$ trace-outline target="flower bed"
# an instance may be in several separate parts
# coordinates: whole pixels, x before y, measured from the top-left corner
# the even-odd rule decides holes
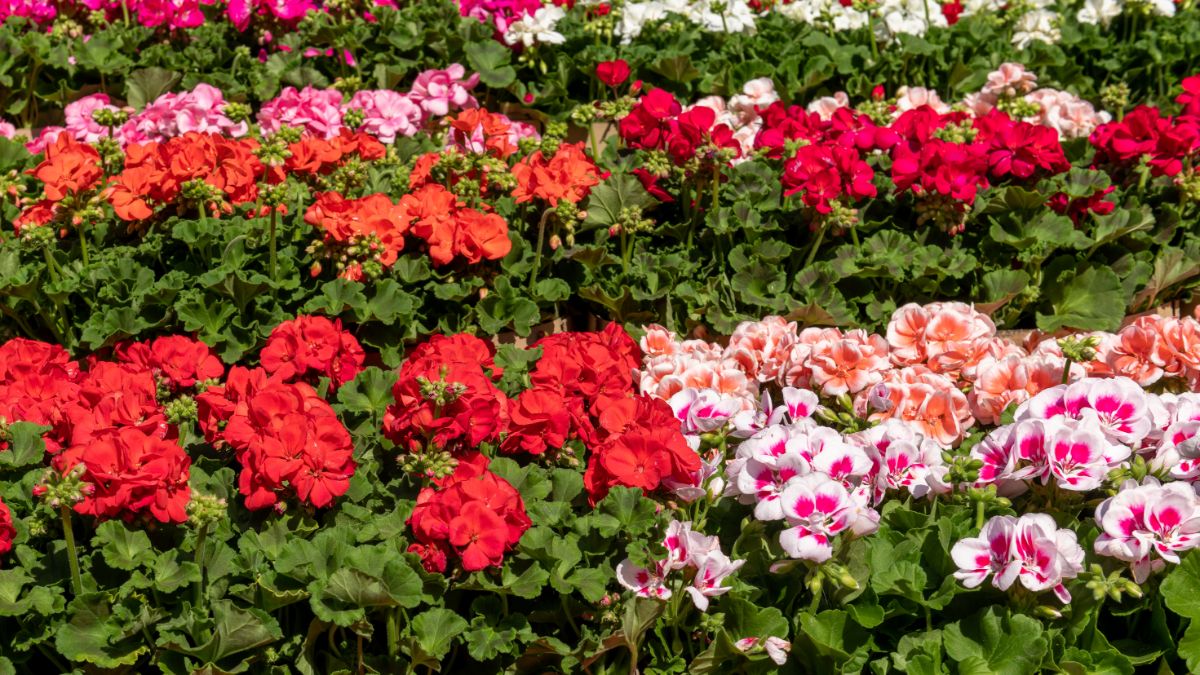
[[[1190,3],[784,2],[370,2],[0,2],[0,94],[6,102],[0,129],[0,672],[588,672],[1157,673],[1198,671],[1200,468],[1200,74],[1200,13]]]
[[[323,316],[300,316],[273,329],[254,366],[225,366],[205,344],[181,335],[121,344],[106,357],[75,361],[60,347],[19,338],[1,345],[0,405],[6,424],[0,527],[7,666],[72,663],[188,672],[204,668],[401,669],[423,664],[571,668],[687,665],[694,670],[831,670],[882,659],[1015,671],[1195,661],[1185,630],[1195,580],[1194,489],[1200,398],[1180,391],[1200,385],[1200,320],[1147,319],[1114,335],[1087,335],[1022,347],[997,336],[991,320],[963,303],[901,307],[883,334],[799,327],[777,317],[741,324],[723,347],[648,326],[638,342],[613,323],[601,331],[551,335],[526,348],[492,346],[470,335],[435,336],[414,348],[397,371],[379,369],[351,333]],[[1130,616],[1163,616],[1164,644],[1148,648],[1129,633]]]

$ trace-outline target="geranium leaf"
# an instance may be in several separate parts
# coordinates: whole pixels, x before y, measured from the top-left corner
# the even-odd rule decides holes
[[[413,618],[412,625],[413,630],[419,644],[424,651],[435,659],[440,659],[448,653],[454,640],[459,637],[468,626],[468,622],[450,609],[436,608],[425,611]]]

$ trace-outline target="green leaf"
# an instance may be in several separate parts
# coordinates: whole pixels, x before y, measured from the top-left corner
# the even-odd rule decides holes
[[[113,568],[127,571],[136,569],[154,562],[156,557],[149,538],[144,531],[130,529],[123,521],[112,520],[101,523],[97,528],[93,545],[100,548],[106,563]]]
[[[516,70],[510,65],[512,50],[491,39],[467,44],[465,50],[467,60],[473,71],[479,74],[480,81],[488,87],[500,89],[507,87],[516,80]]]
[[[640,535],[654,526],[657,506],[655,502],[644,497],[640,489],[617,486],[597,505],[597,513],[612,517],[612,524],[598,527],[603,536],[612,536],[619,531],[634,536]]]
[[[1037,671],[1048,648],[1048,641],[1043,635],[1043,628],[1040,622],[1027,616],[1010,614],[1009,609],[992,606],[969,618],[947,625],[944,631],[944,642],[947,653],[960,664],[960,669],[978,673],[987,672],[999,675],[1023,675]]]
[[[60,655],[71,661],[90,663],[100,668],[117,668],[134,665],[149,649],[140,635],[130,636],[123,625],[113,614],[113,595],[106,593],[88,593],[75,597],[69,605],[70,620],[59,627],[55,635],[55,646]]]
[[[1095,649],[1087,650],[1076,647],[1068,647],[1057,665],[1065,673],[1072,675],[1133,675],[1135,666],[1124,655],[1113,649],[1099,650]],[[1181,656],[1183,651],[1183,645],[1187,640],[1186,636],[1180,644]]]
[[[0,467],[21,468],[42,464],[46,457],[45,445],[41,434],[50,428],[27,422],[14,422],[9,425],[9,440],[10,446],[7,451],[0,452]]]
[[[468,626],[468,622],[452,610],[441,608],[436,608],[425,611],[413,618],[412,627],[418,643],[425,652],[436,659],[440,659],[448,653],[455,638],[459,636]]]
[[[1162,595],[1167,607],[1173,612],[1181,616],[1194,620],[1200,620],[1200,556],[1193,554],[1188,554],[1164,579],[1161,586]]]
[[[170,91],[183,79],[180,73],[156,67],[150,67],[133,71],[125,77],[126,89],[125,97],[129,105],[140,110],[160,96]]]
[[[1127,297],[1124,293],[1119,277],[1109,267],[1097,265],[1087,265],[1077,272],[1068,271],[1057,279],[1047,279],[1044,292],[1054,311],[1050,314],[1037,313],[1037,327],[1043,331],[1052,332],[1065,327],[1083,330],[1116,331],[1125,315]]]
[[[196,671],[220,672],[242,666],[260,657],[243,654],[247,652],[256,651],[279,640],[282,636],[282,631],[278,623],[267,613],[257,608],[242,609],[228,600],[216,600],[211,605],[213,624],[210,631],[203,631],[211,637],[194,647],[185,635],[169,633],[158,643],[161,648],[187,655],[197,659],[202,667]],[[238,655],[243,655],[231,663],[226,660]]]
[[[338,389],[337,398],[346,411],[369,414],[377,418],[383,414],[388,406],[393,403],[392,388],[397,378],[397,371],[380,369],[376,367],[368,367],[358,374],[355,378]]]
[[[598,602],[606,593],[610,575],[603,570],[589,567],[582,567],[575,570],[566,580],[588,601],[594,603]]]
[[[653,204],[654,200],[635,177],[622,173],[615,173],[606,180],[593,188],[589,196],[586,208],[588,215],[584,223],[586,228],[610,227],[622,220],[622,212],[628,209],[643,209]]]

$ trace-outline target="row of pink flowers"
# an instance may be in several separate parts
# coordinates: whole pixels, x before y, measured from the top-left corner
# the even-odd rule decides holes
[[[304,17],[313,12],[328,12],[334,10],[317,0],[24,0],[7,0],[0,4],[0,22],[14,16],[26,18],[47,27],[60,17],[82,17],[94,12],[102,12],[110,22],[121,21],[127,11],[130,19],[145,27],[172,30],[195,28],[205,23],[207,16],[219,16],[233,24],[239,31],[245,31],[253,23],[264,28],[293,29]],[[369,21],[374,20],[370,7],[396,7],[394,0],[372,0],[361,15]]]
[[[264,135],[273,133],[285,126],[301,128],[310,134],[327,139],[337,136],[345,126],[346,115],[352,111],[361,116],[360,129],[389,144],[398,138],[415,136],[431,120],[458,110],[478,107],[471,91],[478,83],[478,74],[467,76],[463,65],[453,64],[445,69],[424,71],[418,75],[407,92],[388,90],[362,90],[347,99],[339,90],[289,87],[260,107],[256,119]],[[92,94],[67,105],[64,111],[65,127],[47,127],[26,146],[31,152],[38,153],[65,131],[80,142],[94,143],[111,135],[122,145],[166,140],[190,132],[215,133],[237,138],[250,132],[249,124],[245,120],[233,121],[227,113],[228,102],[220,90],[208,84],[199,84],[189,92],[163,94],[141,110],[123,109],[129,116],[127,121],[113,129],[97,119],[98,112],[122,113],[106,94]],[[0,135],[12,138],[16,131],[9,126],[0,130]]]

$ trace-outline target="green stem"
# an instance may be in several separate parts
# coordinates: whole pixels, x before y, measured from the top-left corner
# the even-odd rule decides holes
[[[76,229],[79,236],[81,251],[82,261],[85,267],[89,266],[89,253],[86,233],[82,227],[77,227]]]
[[[543,214],[539,221],[538,228],[538,233],[534,264],[530,272],[529,290],[532,292],[535,286],[537,279],[541,262],[546,223],[551,212],[548,208]]]
[[[827,222],[823,221],[804,262],[804,268],[810,266],[815,259],[817,252],[825,236],[827,228]]]
[[[1061,384],[1068,384],[1069,380],[1071,367],[1073,363],[1072,359],[1068,355],[1065,359],[1061,379]]]
[[[83,588],[77,549],[72,526],[70,507],[64,505],[59,508],[62,521],[64,538],[66,543],[68,559],[71,575],[73,593],[77,597],[83,595]]]
[[[398,608],[393,608],[389,610],[387,622],[387,633],[389,662],[394,669],[397,664],[399,656],[400,624],[399,623],[400,617]]]
[[[621,236],[622,262],[622,266],[623,278],[628,278],[631,259],[631,244],[630,246],[628,235],[624,227],[622,227]]]
[[[813,598],[809,605],[808,609],[808,613],[815,616],[817,613],[820,605],[822,592],[819,590],[813,594]]]
[[[565,617],[574,634],[579,636],[579,630],[575,622],[569,607],[567,594],[559,594],[561,602],[562,609]]]
[[[975,526],[977,530],[981,530],[984,524],[985,516],[985,504],[982,500],[976,502],[976,511]]]
[[[200,573],[200,577],[193,587],[193,597],[194,603],[197,608],[204,608],[206,604],[205,581],[206,572],[205,565],[205,555],[206,541],[208,530],[208,523],[206,522],[200,528],[197,534],[197,541],[194,556],[194,562],[198,566]]]
[[[269,267],[270,277],[272,281],[276,281],[277,251],[276,229],[277,213],[276,208],[272,206],[270,220],[269,247]]]

